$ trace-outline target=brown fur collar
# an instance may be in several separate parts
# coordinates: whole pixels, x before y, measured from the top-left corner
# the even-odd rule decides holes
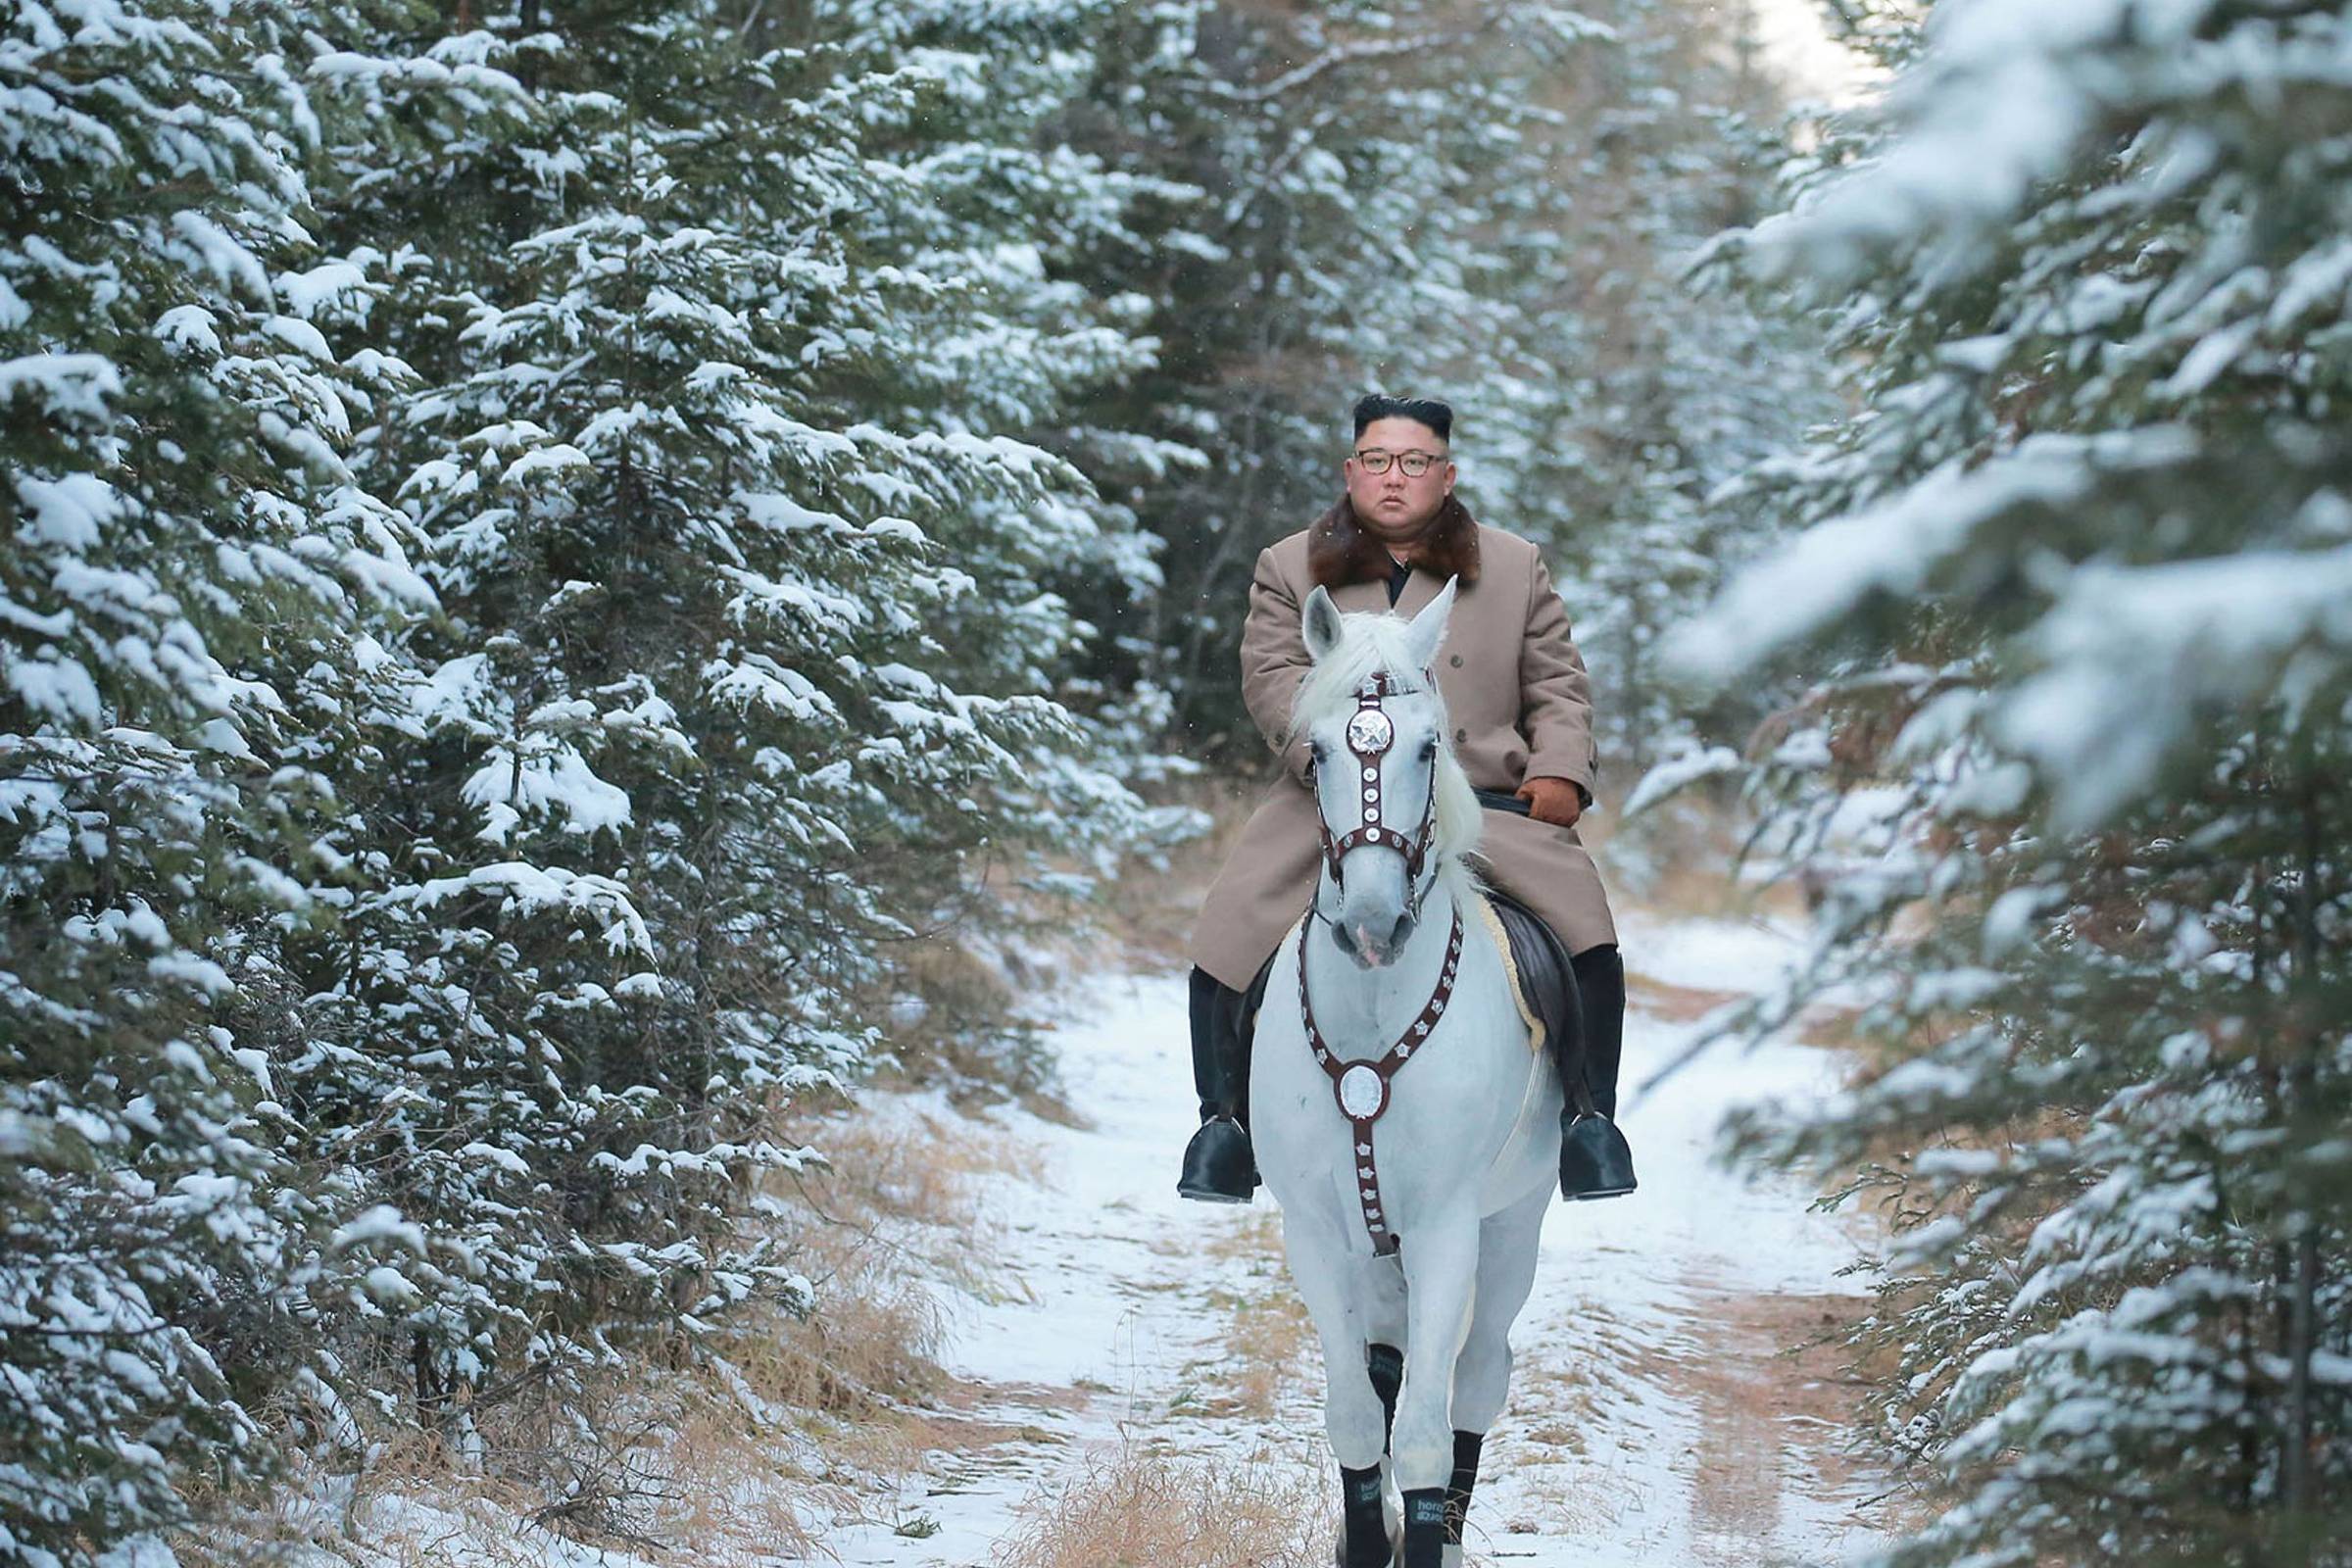
[[[1386,546],[1359,522],[1348,496],[1345,494],[1309,528],[1308,561],[1311,582],[1329,589],[1359,581],[1386,581],[1393,565]],[[1457,496],[1448,495],[1419,542],[1415,567],[1429,569],[1441,578],[1458,576],[1465,584],[1476,579],[1479,568],[1478,526]]]

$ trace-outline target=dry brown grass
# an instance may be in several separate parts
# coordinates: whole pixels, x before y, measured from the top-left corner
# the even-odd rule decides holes
[[[1004,1288],[986,1264],[1000,1248],[974,1188],[977,1176],[1025,1169],[1033,1157],[1009,1133],[974,1120],[919,1116],[913,1125],[864,1114],[841,1113],[787,1123],[782,1136],[822,1151],[826,1167],[771,1179],[770,1192],[782,1212],[775,1225],[795,1263],[816,1288],[815,1309],[808,1317],[750,1325],[720,1334],[718,1351],[758,1401],[811,1416],[844,1418],[859,1450],[889,1468],[900,1462],[892,1437],[900,1417],[920,1424],[909,1403],[941,1396],[949,1382],[939,1365],[945,1324],[935,1290],[948,1281],[984,1293]]]
[[[876,1082],[890,1088],[943,1087],[962,1108],[975,1109],[1009,1099],[1046,1113],[1055,1108],[1053,1059],[1028,1004],[1033,994],[1052,986],[1058,974],[1039,974],[1025,953],[1065,949],[1054,934],[1068,927],[1066,910],[1021,907],[1038,902],[1009,887],[1004,871],[990,873],[992,896],[1022,911],[1022,945],[985,958],[949,933],[907,939],[893,946],[889,977],[852,998],[855,1015],[889,1019],[885,1052],[876,1062]],[[921,998],[919,1014],[894,1010],[909,995]],[[1069,965],[1057,960],[1048,966],[1058,972]]]
[[[1028,1152],[1005,1131],[956,1116],[905,1117],[844,1110],[800,1112],[776,1130],[779,1141],[820,1149],[829,1165],[767,1179],[765,1224],[816,1290],[815,1310],[804,1319],[777,1305],[738,1310],[709,1334],[571,1381],[562,1392],[537,1384],[469,1412],[481,1462],[461,1466],[440,1439],[408,1426],[384,1429],[339,1518],[319,1519],[295,1500],[323,1491],[326,1477],[307,1474],[217,1534],[233,1547],[195,1542],[182,1554],[193,1568],[246,1568],[277,1548],[311,1544],[362,1568],[403,1568],[447,1560],[457,1544],[487,1565],[538,1565],[545,1532],[683,1568],[739,1568],[815,1552],[794,1501],[855,1510],[863,1496],[886,1494],[937,1452],[1045,1436],[969,1416],[980,1397],[942,1370],[941,1280],[989,1289],[990,1231],[974,1183],[985,1173],[1026,1168]]]
[[[1220,1417],[1245,1416],[1263,1421],[1274,1417],[1288,1396],[1319,1392],[1312,1321],[1291,1280],[1284,1261],[1278,1211],[1253,1209],[1240,1224],[1221,1228],[1206,1241],[1203,1250],[1220,1261],[1246,1261],[1255,1265],[1249,1290],[1213,1293],[1209,1304],[1231,1313],[1231,1325],[1219,1341],[1215,1360],[1198,1365],[1203,1391],[1195,1407],[1199,1413]]]
[[[1086,1463],[1068,1481],[1035,1494],[1023,1507],[1019,1523],[997,1546],[991,1568],[1328,1568],[1332,1553],[1331,1502],[1320,1469],[1260,1455],[1245,1461],[1183,1460],[1130,1444]]]
[[[1305,1387],[1308,1381],[1308,1350],[1314,1340],[1313,1325],[1303,1303],[1286,1278],[1269,1291],[1237,1306],[1228,1346],[1233,1358],[1228,1364],[1232,1398],[1244,1413],[1259,1419],[1272,1419],[1287,1393]]]
[[[482,1412],[476,1424],[482,1440],[482,1469],[458,1471],[441,1445],[414,1431],[384,1443],[336,1511],[304,1503],[323,1491],[326,1478],[297,1473],[259,1509],[221,1515],[205,1531],[175,1544],[186,1568],[250,1568],[319,1552],[357,1568],[426,1568],[458,1558],[489,1568],[543,1568],[550,1537],[626,1550],[645,1562],[687,1568],[759,1568],[782,1554],[805,1558],[813,1546],[789,1499],[810,1495],[810,1480],[751,1432],[745,1415],[699,1378],[640,1370],[627,1379],[599,1382],[564,1401],[520,1401]]]
[[[970,1117],[919,1113],[909,1121],[838,1110],[793,1116],[777,1130],[780,1141],[815,1148],[825,1158],[824,1168],[771,1178],[768,1192],[806,1219],[782,1221],[788,1240],[812,1251],[820,1263],[842,1246],[855,1252],[873,1247],[959,1277],[992,1240],[974,1183],[978,1177],[1030,1170],[1036,1155],[1019,1139],[997,1124]],[[849,1232],[824,1243],[822,1231]]]
[[[444,1560],[435,1543],[458,1540],[484,1563],[529,1568],[546,1560],[538,1543],[552,1535],[593,1546],[622,1547],[649,1561],[694,1568],[754,1568],[781,1552],[806,1557],[813,1546],[790,1499],[808,1496],[813,1480],[795,1461],[801,1446],[780,1443],[711,1365],[682,1354],[669,1365],[654,1357],[586,1376],[558,1396],[551,1386],[474,1412],[481,1456],[479,1470],[456,1470],[440,1444],[413,1430],[385,1447],[361,1478],[348,1512],[344,1557],[367,1568],[389,1562]],[[421,1535],[402,1503],[412,1499],[448,1517]],[[790,1320],[777,1310],[761,1317],[772,1328]],[[759,1332],[754,1323],[735,1332],[747,1340]]]

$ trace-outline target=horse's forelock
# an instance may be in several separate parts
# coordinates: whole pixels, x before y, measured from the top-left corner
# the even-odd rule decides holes
[[[1407,649],[1405,636],[1409,623],[1394,615],[1356,612],[1343,613],[1341,641],[1304,673],[1293,710],[1291,739],[1301,735],[1333,711],[1353,710],[1356,691],[1372,674],[1386,670],[1394,679],[1417,682],[1427,673],[1415,665]]]

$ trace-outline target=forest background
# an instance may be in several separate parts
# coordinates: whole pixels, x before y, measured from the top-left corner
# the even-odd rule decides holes
[[[1819,941],[1789,989],[1721,1023],[1752,1037],[1837,987],[1872,1064],[1848,1094],[1745,1125],[1751,1155],[1826,1162],[1899,1221],[1856,1351],[1876,1367],[1856,1437],[1905,1458],[1938,1505],[1887,1562],[2331,1562],[2347,1550],[2345,722],[2352,571],[2344,380],[2352,365],[2352,21],[2315,4],[1828,0],[1830,29],[1893,82],[1846,109],[1788,101],[1740,10],[1678,0],[1565,5],[638,0],[583,5],[19,0],[0,34],[0,1562],[164,1561],[293,1471],[362,1469],[401,1442],[478,1468],[487,1411],[541,1411],[543,1482],[560,1500],[597,1433],[582,1393],[617,1364],[742,1375],[737,1347],[827,1304],[772,1222],[822,1151],[785,1135],[792,1106],[896,1066],[1018,1094],[1052,1079],[1015,1004],[1026,943],[1202,827],[1193,774],[1256,765],[1230,658],[1253,554],[1326,504],[1360,391],[1447,398],[1472,511],[1544,545],[1603,690],[1611,803],[1636,819],[1708,791],[1806,876]]]

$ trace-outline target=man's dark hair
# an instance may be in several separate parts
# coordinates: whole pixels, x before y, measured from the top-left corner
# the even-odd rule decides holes
[[[1452,412],[1449,406],[1438,400],[1397,398],[1380,394],[1367,394],[1356,403],[1353,410],[1354,438],[1360,439],[1370,422],[1387,417],[1410,418],[1424,424],[1449,445]]]

